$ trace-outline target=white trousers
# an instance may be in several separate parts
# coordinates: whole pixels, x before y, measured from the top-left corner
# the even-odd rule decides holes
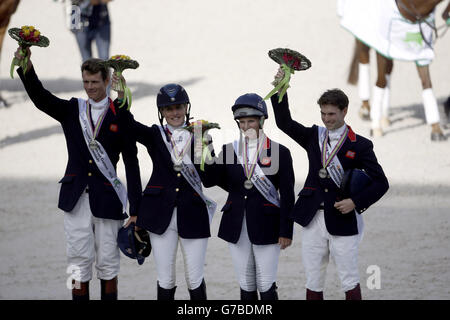
[[[358,226],[359,234],[351,236],[334,236],[328,233],[325,223],[323,210],[319,210],[309,225],[303,228],[302,233],[302,256],[306,277],[306,288],[318,292],[323,291],[325,282],[326,271],[330,255],[334,260],[343,291],[347,291],[352,289],[360,282],[358,268],[358,250],[359,244],[362,239],[363,231],[362,217],[358,217]]]
[[[96,259],[97,279],[110,280],[118,275],[120,267],[120,254],[117,242],[118,231],[123,224],[123,220],[116,220],[97,218],[92,215],[89,203],[89,195],[83,192],[74,208],[70,213],[64,212],[64,226],[67,243],[67,255],[69,267],[73,270],[74,275],[80,275],[80,279],[75,276],[73,278],[78,281],[85,282],[92,280],[92,265]]]
[[[248,235],[245,215],[244,217],[240,237],[237,244],[229,243],[229,247],[231,254],[236,274],[241,288],[246,291],[254,291],[265,292],[270,289],[273,283],[276,282],[278,263],[280,251],[280,247],[279,244],[262,245],[255,245],[250,242]]]
[[[184,261],[186,282],[189,290],[197,289],[201,284],[204,277],[204,268],[208,238],[190,239],[186,239],[179,237],[177,227],[177,208],[175,207],[172,216],[171,221],[166,231],[161,235],[149,232],[157,271],[157,279],[160,287],[167,289],[172,289],[176,284],[176,259],[178,243],[180,243]]]

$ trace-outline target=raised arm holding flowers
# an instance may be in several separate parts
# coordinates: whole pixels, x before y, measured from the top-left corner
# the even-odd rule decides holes
[[[131,90],[127,87],[122,74],[125,69],[135,69],[139,67],[139,63],[137,61],[133,60],[128,56],[124,55],[114,55],[108,60],[100,63],[103,65],[110,68],[114,68],[114,73],[118,79],[119,80],[112,84],[112,89],[118,92],[122,92],[124,96],[120,97],[123,101],[119,108],[124,106],[126,101],[128,105],[129,110],[131,106],[132,100]]]
[[[36,107],[60,123],[67,144],[67,165],[61,183],[58,206],[64,213],[64,226],[67,244],[68,265],[78,265],[80,269],[79,278],[71,280],[67,285],[72,291],[72,299],[77,301],[89,300],[89,284],[91,280],[94,261],[100,283],[100,299],[105,300],[116,300],[118,296],[118,276],[120,265],[120,253],[118,245],[110,245],[117,243],[118,231],[128,215],[135,216],[141,199],[142,190],[136,144],[122,127],[117,110],[122,101],[113,100],[106,94],[110,78],[108,69],[100,63],[104,60],[91,58],[84,61],[80,68],[82,84],[87,97],[74,97],[69,100],[59,98],[46,89],[39,79],[31,62],[30,42],[42,44],[42,36],[33,28],[28,27],[9,33],[18,37],[19,46],[14,55],[14,65],[19,65],[17,72],[30,99]],[[124,163],[126,174],[126,187],[117,176],[116,168],[120,157]]]
[[[280,103],[284,95],[289,87],[289,83],[291,75],[296,71],[308,70],[311,66],[310,60],[303,55],[296,51],[290,49],[284,48],[278,48],[269,51],[268,53],[269,57],[280,65],[280,70],[277,74],[274,81],[271,83],[276,87],[263,99],[266,100],[268,99],[277,92],[280,92],[279,97],[279,101]]]
[[[47,47],[49,44],[49,39],[46,37],[40,34],[40,31],[32,26],[23,26],[20,28],[12,28],[8,30],[9,35],[15,40],[19,43],[19,49],[12,61],[10,69],[10,75],[13,79],[14,66],[22,67],[24,74],[29,70],[28,66],[31,53],[28,47],[34,46]],[[22,57],[23,55],[23,59],[17,56],[18,52]]]
[[[217,204],[203,193],[202,181],[196,163],[198,158],[193,156],[198,152],[192,142],[194,133],[194,139],[202,139],[206,130],[219,126],[202,121],[189,124],[191,105],[190,99],[185,89],[180,84],[170,83],[159,88],[156,100],[156,104],[159,123],[148,126],[136,120],[130,112],[124,108],[117,113],[123,130],[146,148],[153,167],[150,178],[143,192],[137,216],[134,220],[136,227],[148,231],[157,272],[157,300],[175,300],[176,274],[172,266],[176,265],[178,244],[183,248],[186,276],[186,283],[191,300],[207,300],[206,283],[204,279],[205,258],[208,239],[211,235],[210,226]],[[113,83],[119,82],[119,78],[124,80],[116,74],[112,76]],[[196,145],[203,147],[201,142]]]

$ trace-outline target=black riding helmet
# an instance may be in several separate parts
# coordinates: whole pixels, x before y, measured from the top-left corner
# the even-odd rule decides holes
[[[180,84],[168,84],[162,87],[159,91],[157,97],[157,105],[158,109],[166,106],[180,104],[190,104],[189,98],[185,90]]]
[[[190,107],[191,107],[189,98],[187,93],[185,89],[181,85],[172,83],[161,87],[158,93],[157,98],[158,116],[161,126],[163,126],[163,117],[161,112],[161,108],[172,105],[185,104],[187,105],[186,122],[189,126],[189,121]]]
[[[235,103],[232,107],[233,116],[237,123],[240,118],[247,117],[260,117],[260,127],[262,128],[264,123],[264,119],[268,118],[267,106],[262,97],[257,94],[253,93],[248,93],[238,97]]]

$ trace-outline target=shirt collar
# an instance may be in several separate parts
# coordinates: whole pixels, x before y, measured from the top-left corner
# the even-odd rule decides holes
[[[104,99],[98,102],[96,102],[90,98],[89,99],[89,103],[93,109],[103,109],[107,107],[108,105],[109,98],[107,95]]]
[[[333,130],[329,130],[329,138],[333,140],[335,139],[339,139],[340,136],[344,133],[346,128],[346,124],[344,122],[344,125],[339,128]]]
[[[181,126],[177,127],[171,126],[171,125],[167,123],[166,126],[167,130],[169,130],[169,131],[172,135],[175,131],[176,130],[186,127],[186,123]]]

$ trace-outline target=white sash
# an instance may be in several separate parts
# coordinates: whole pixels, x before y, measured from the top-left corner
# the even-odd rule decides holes
[[[119,198],[123,206],[123,212],[126,212],[127,204],[127,191],[125,187],[118,178],[115,170],[113,165],[110,160],[108,155],[99,141],[96,141],[98,147],[93,149],[89,147],[89,143],[93,138],[93,134],[91,126],[88,121],[86,113],[87,101],[80,98],[78,98],[79,114],[79,119],[83,135],[88,149],[98,168],[105,177],[106,177],[113,187]]]
[[[214,213],[216,212],[217,203],[205,196],[202,190],[202,183],[199,175],[196,169],[191,160],[190,156],[190,152],[186,152],[183,156],[182,163],[181,162],[182,167],[181,172],[183,176],[206,204],[209,217],[209,221],[211,224]],[[158,126],[163,140],[171,156],[172,161],[175,162],[177,158],[174,154],[173,148],[171,143],[167,142],[166,136],[163,127]],[[186,131],[189,135],[190,137],[190,132]],[[189,141],[185,143],[191,143]]]
[[[278,192],[270,180],[266,177],[264,173],[258,164],[256,164],[251,180],[254,185],[263,196],[267,200],[278,207],[280,207],[280,198]],[[233,143],[233,147],[236,155],[240,163],[244,168],[244,162],[242,156],[243,155],[239,155],[239,141],[235,140]]]
[[[330,176],[339,189],[344,175],[343,168],[336,154],[336,156],[332,160],[326,169],[330,175]],[[358,214],[355,208],[354,212],[357,222],[358,233],[359,238],[358,239],[359,243],[362,240],[364,227],[364,223],[362,215]],[[326,134],[327,129],[323,127],[318,127],[318,132],[320,152],[322,152],[323,144]],[[327,151],[327,157],[331,151],[329,147]]]
[[[330,176],[334,182],[337,186],[339,188],[344,175],[344,171],[342,166],[336,154],[326,168]],[[324,143],[327,131],[328,130],[324,127],[318,127],[318,136],[320,152],[322,152],[323,145],[323,141]],[[327,155],[328,157],[331,151],[331,148],[327,148]]]

